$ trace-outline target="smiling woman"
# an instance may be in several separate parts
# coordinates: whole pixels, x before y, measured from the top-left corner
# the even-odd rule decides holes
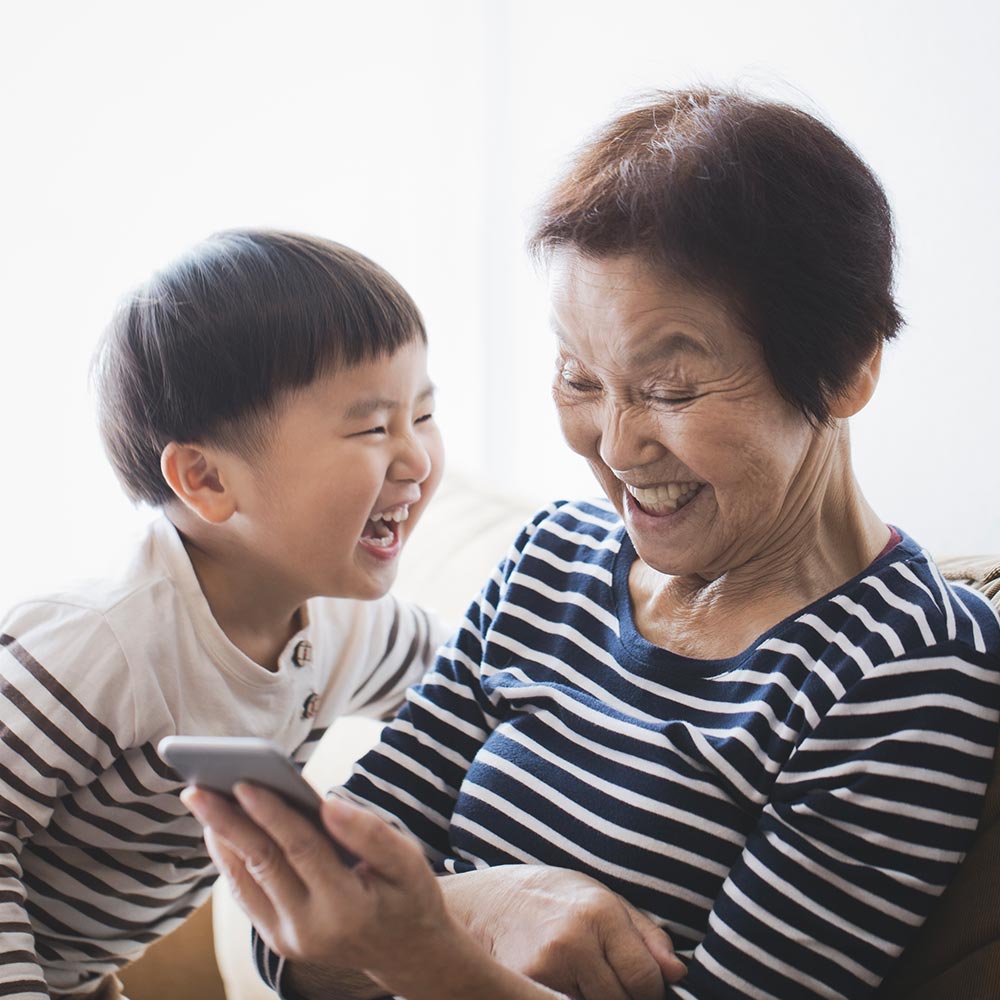
[[[889,530],[853,490],[846,426],[821,432],[778,389],[759,343],[743,332],[725,304],[658,270],[638,253],[596,259],[562,250],[550,262],[553,313],[560,332],[554,395],[565,439],[588,463],[622,518],[639,557],[632,586],[641,632],[677,651],[709,657],[737,654],[756,636],[870,562],[889,540]],[[859,410],[874,391],[879,354],[856,368],[852,381],[827,406],[833,419],[843,420]],[[672,622],[690,602],[710,600],[729,617],[726,631],[715,627],[713,616],[704,619],[705,634],[700,643],[689,630],[681,641]],[[836,562],[819,581],[813,555],[822,547]],[[669,610],[658,605],[664,600],[678,605]],[[725,576],[723,586],[705,586]]]
[[[854,474],[848,421],[868,403],[879,380],[882,346],[900,327],[892,292],[893,233],[885,195],[867,165],[828,126],[794,107],[730,91],[662,92],[610,122],[580,151],[544,205],[531,245],[547,266],[558,351],[553,388],[564,436],[595,473],[606,500],[552,503],[532,518],[472,604],[457,634],[345,786],[347,794],[411,832],[443,878],[404,873],[387,855],[412,863],[417,849],[377,822],[332,806],[326,824],[368,863],[353,871],[276,801],[246,796],[243,815],[208,795],[190,801],[211,831],[211,848],[270,946],[257,952],[266,981],[292,995],[378,995],[380,987],[414,999],[477,996],[508,1000],[546,996],[525,979],[497,978],[483,993],[493,957],[574,998],[867,997],[884,979],[959,867],[980,817],[1000,722],[1000,619],[979,593],[949,584],[920,544],[873,510]],[[565,913],[568,887],[582,885],[612,913],[570,958],[551,935]],[[370,971],[377,982],[344,992],[350,977],[339,965]],[[465,927],[473,929],[487,950],[475,956]]]

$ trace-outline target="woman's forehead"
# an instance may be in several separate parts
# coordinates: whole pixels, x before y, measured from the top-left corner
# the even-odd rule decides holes
[[[733,322],[727,302],[719,295],[713,295],[637,255],[594,258],[566,251],[553,257],[549,270],[549,291],[553,310],[560,321],[564,312],[594,311],[611,314],[632,324],[639,324],[646,320],[671,319],[679,323],[714,325]]]
[[[639,364],[684,358],[696,361],[708,361],[735,353],[756,353],[756,344],[741,330],[724,300],[651,267],[642,257],[589,258],[564,252],[554,258],[550,272],[551,325],[562,350],[595,352],[612,351],[619,361]]]

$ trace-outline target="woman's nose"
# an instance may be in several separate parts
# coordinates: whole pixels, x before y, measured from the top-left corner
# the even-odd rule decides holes
[[[665,446],[657,437],[655,424],[640,407],[619,405],[610,401],[603,409],[599,431],[600,437],[598,448],[601,459],[607,466],[614,470],[626,471],[640,467],[662,456]]]

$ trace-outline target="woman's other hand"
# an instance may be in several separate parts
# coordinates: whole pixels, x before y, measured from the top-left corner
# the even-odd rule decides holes
[[[532,865],[510,865],[441,878],[448,909],[500,963],[558,991],[577,998],[626,998],[630,1000],[661,1000],[665,995],[664,981],[674,984],[686,975],[686,968],[674,953],[671,939],[658,925],[596,880],[571,870]]]

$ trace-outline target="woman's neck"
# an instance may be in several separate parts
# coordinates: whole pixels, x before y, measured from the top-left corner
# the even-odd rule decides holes
[[[637,559],[630,570],[629,585],[638,630],[648,640],[682,654],[707,659],[729,658],[745,649],[770,628],[856,576],[877,557],[890,539],[890,530],[866,501],[852,472],[845,425],[842,438],[828,456],[830,463],[794,499],[757,551],[746,560],[709,579],[698,576],[673,577],[661,574]]]

